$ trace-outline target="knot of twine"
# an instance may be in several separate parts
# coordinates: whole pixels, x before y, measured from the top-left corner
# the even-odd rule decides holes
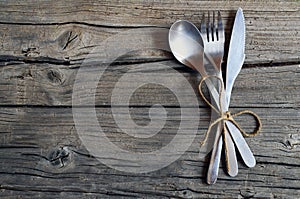
[[[200,82],[198,87],[200,95],[203,99],[215,112],[219,114],[219,118],[217,119],[209,125],[207,132],[206,132],[204,140],[200,142],[201,146],[206,142],[209,134],[211,130],[214,126],[220,122],[222,122],[224,131],[226,129],[224,120],[225,121],[229,121],[231,122],[237,127],[244,137],[252,137],[257,135],[261,130],[262,124],[259,116],[255,113],[249,110],[244,110],[231,115],[231,111],[227,111],[223,112],[222,109],[222,94],[224,90],[224,85],[222,80],[220,77],[212,75],[207,75],[202,78]],[[212,105],[205,96],[202,91],[202,85],[204,81],[209,78],[216,78],[220,81],[221,85],[221,87],[219,93],[219,109]],[[252,133],[248,133],[242,129],[240,125],[233,118],[243,114],[247,114],[250,115],[255,119],[257,123],[257,127]]]

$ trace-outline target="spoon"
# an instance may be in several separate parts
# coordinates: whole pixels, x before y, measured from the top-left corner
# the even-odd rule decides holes
[[[203,59],[204,52],[203,43],[202,37],[200,32],[195,25],[188,21],[184,20],[177,20],[171,27],[169,31],[169,42],[170,48],[173,54],[177,60],[188,67],[198,71],[201,75],[203,77],[207,76],[207,72],[205,71]],[[215,87],[212,82],[208,79],[206,79],[205,82],[210,91],[212,96],[216,103],[219,109],[219,95]]]
[[[195,25],[188,21],[184,20],[179,20],[174,23],[171,27],[169,31],[169,44],[172,52],[178,61],[187,66],[195,70],[196,70],[202,74],[206,74],[203,67],[203,52],[204,52],[202,39],[201,34]]]
[[[201,75],[203,77],[207,76],[207,72],[204,66],[203,58],[204,54],[203,42],[202,37],[200,32],[195,25],[185,20],[181,20],[174,23],[171,27],[169,33],[169,42],[170,48],[176,59],[183,64],[189,67],[198,71]],[[222,136],[220,136],[213,144],[214,147],[209,169],[208,175],[216,179],[217,176],[222,147]],[[219,99],[219,93],[216,89],[214,85],[210,80],[211,79],[206,79],[205,82],[211,93],[210,93],[215,102],[215,104],[220,110]],[[216,131],[216,135],[221,135],[222,128],[221,128],[220,123]],[[220,74],[221,71],[217,70],[211,71],[210,69],[210,75],[213,71],[214,74]],[[227,143],[232,143],[229,147],[234,148],[232,141]],[[225,137],[228,139],[228,136]]]

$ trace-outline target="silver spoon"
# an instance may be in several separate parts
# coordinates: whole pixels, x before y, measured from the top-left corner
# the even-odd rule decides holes
[[[176,59],[183,64],[191,68],[196,70],[200,73],[202,77],[207,76],[207,72],[205,70],[203,60],[204,51],[203,46],[203,42],[202,37],[200,32],[195,25],[188,21],[183,20],[179,20],[174,23],[171,27],[169,31],[169,42],[170,48]],[[208,79],[204,82],[206,82],[207,86],[211,92],[211,94],[216,103],[219,109],[219,95],[215,87],[211,81]]]
[[[200,32],[191,22],[181,20],[174,23],[171,27],[169,33],[169,44],[172,52],[178,61],[187,66],[198,71],[204,77],[208,74],[204,66],[203,58],[204,54],[203,43],[202,37]],[[222,145],[222,136],[218,136],[220,137],[214,142],[214,148],[210,163],[208,175],[215,177],[211,177],[216,179],[218,170],[221,153]],[[204,82],[208,85],[207,86],[211,92],[212,97],[215,101],[215,105],[220,109],[219,100],[219,93],[216,89],[213,83],[208,79]],[[215,75],[220,73],[219,69],[216,70],[213,66],[209,72]],[[222,129],[220,123],[216,131],[216,135],[221,135]],[[232,146],[230,147],[234,147],[231,140]]]
[[[172,52],[178,61],[187,66],[198,71],[202,74],[206,74],[203,68],[203,43],[201,35],[199,31],[196,26],[188,21],[183,20],[179,20],[174,23],[171,27],[169,33],[169,44]]]

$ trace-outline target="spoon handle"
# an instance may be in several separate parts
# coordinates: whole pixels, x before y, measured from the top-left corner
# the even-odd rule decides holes
[[[216,182],[218,175],[220,161],[222,148],[223,142],[223,138],[221,133],[220,135],[215,137],[218,139],[215,139],[214,147],[212,151],[210,162],[208,170],[207,179],[207,183],[209,184],[213,184]],[[221,132],[221,124],[219,124],[218,127],[218,132]]]

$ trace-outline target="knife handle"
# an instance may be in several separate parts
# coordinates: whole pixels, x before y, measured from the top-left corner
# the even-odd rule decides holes
[[[253,167],[256,165],[256,161],[255,158],[243,136],[239,129],[233,124],[229,121],[226,121],[226,125],[234,141],[245,164],[249,167]]]

